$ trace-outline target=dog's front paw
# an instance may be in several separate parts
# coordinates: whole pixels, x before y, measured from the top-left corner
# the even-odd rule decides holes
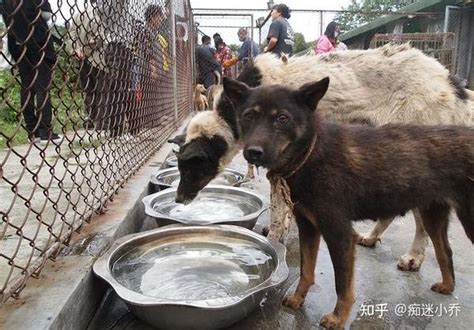
[[[377,237],[371,236],[363,236],[359,234],[357,238],[357,243],[360,245],[367,247],[375,247],[375,246],[378,240],[379,241],[381,240]]]
[[[303,304],[305,299],[300,295],[294,294],[290,294],[285,297],[282,303],[284,307],[285,306],[291,308],[295,310],[299,309]]]
[[[331,313],[324,316],[323,317],[320,321],[320,326],[321,326],[327,329],[343,329],[343,324],[341,324],[342,320],[333,313]]]
[[[407,253],[400,258],[397,265],[398,269],[404,271],[410,271],[414,272],[419,271],[424,259],[424,254],[422,253],[417,253],[413,254],[411,253]]]
[[[431,288],[432,291],[442,294],[447,295],[452,293],[454,289],[454,285],[449,285],[442,282],[438,282],[434,284],[433,284]]]

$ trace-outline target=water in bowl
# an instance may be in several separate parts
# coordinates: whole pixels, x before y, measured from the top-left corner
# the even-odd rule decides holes
[[[238,182],[239,178],[225,172],[212,179],[209,184],[216,185],[232,186],[236,184]],[[172,187],[176,187],[179,185],[180,179],[179,173],[173,173],[169,175],[161,177],[160,179],[163,183]]]
[[[174,195],[170,195],[168,199],[156,203],[152,206],[156,211],[174,218],[186,220],[205,221],[223,221],[242,218],[244,216],[252,213],[260,208],[255,202],[243,196],[227,194],[215,194],[202,192],[194,201],[186,205],[175,203],[174,199]]]
[[[267,279],[271,274],[275,266],[274,261],[270,253],[261,249],[258,245],[252,242],[235,238],[212,237],[207,241],[201,237],[193,237],[160,243],[153,242],[133,249],[115,262],[112,269],[113,276],[120,283],[129,289],[146,295],[164,299],[183,301],[198,301],[211,300],[218,301],[223,298],[238,298]]]

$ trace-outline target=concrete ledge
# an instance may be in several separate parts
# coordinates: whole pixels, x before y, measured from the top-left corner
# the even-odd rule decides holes
[[[143,226],[153,226],[154,224],[144,224],[145,214],[141,200],[148,192],[149,177],[156,171],[172,150],[173,146],[166,143],[125,185],[107,206],[107,213],[93,216],[90,224],[85,226],[80,233],[74,236],[69,246],[64,248],[54,262],[48,261],[38,279],[30,278],[25,289],[21,293],[19,300],[10,299],[0,311],[0,329],[86,329],[91,320],[96,312],[106,290],[105,284],[92,274],[92,266],[96,258],[108,249],[111,243],[119,237],[139,231]],[[188,116],[184,123],[173,136],[183,131],[192,116]]]

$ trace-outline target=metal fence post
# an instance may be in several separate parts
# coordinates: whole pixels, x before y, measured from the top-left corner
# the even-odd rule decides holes
[[[193,95],[193,90],[195,82],[196,84],[197,79],[195,57],[196,50],[197,44],[196,38],[197,34],[197,30],[195,25],[194,16],[190,10],[190,17],[189,38],[190,42],[191,60],[191,64],[192,72],[191,74],[192,78],[192,82],[190,85],[190,92],[189,90],[190,95]]]
[[[177,66],[176,43],[177,38],[176,33],[176,21],[174,3],[173,1],[170,6],[171,24],[172,46],[172,57],[173,79],[173,97],[174,119],[175,126],[178,127],[178,123],[179,119],[178,114],[177,88]]]

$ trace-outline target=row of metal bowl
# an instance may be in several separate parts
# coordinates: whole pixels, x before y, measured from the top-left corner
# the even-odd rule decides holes
[[[228,327],[251,313],[264,297],[268,290],[282,283],[288,276],[288,269],[285,260],[286,249],[282,244],[268,239],[251,231],[260,215],[266,208],[265,203],[259,195],[247,189],[236,187],[244,181],[244,175],[234,170],[227,170],[218,178],[220,185],[207,185],[196,198],[197,202],[218,203],[215,207],[208,205],[186,217],[186,206],[177,205],[174,200],[180,173],[175,166],[154,173],[150,181],[152,194],[143,198],[146,215],[155,220],[159,228],[150,231],[129,235],[116,241],[106,254],[100,257],[94,265],[94,272],[109,283],[136,316],[152,326],[170,329],[208,329]],[[239,208],[242,214],[234,216],[224,204]],[[224,209],[217,215],[208,211],[217,208]],[[166,160],[168,166],[173,164],[172,160]]]
[[[170,167],[160,170],[152,175],[150,179],[150,189],[152,193],[142,200],[145,206],[145,214],[155,220],[158,226],[173,224],[198,225],[225,224],[241,226],[250,229],[254,227],[260,215],[266,208],[263,198],[248,189],[240,188],[245,179],[244,173],[231,169],[226,169],[221,173],[204,188],[193,203],[193,205],[208,203],[211,206],[217,203],[222,206],[228,206],[227,211],[231,211],[228,207],[232,205],[241,209],[240,213],[237,209],[237,214],[223,210],[217,214],[211,214],[207,211],[212,207],[208,207],[204,210],[209,214],[197,214],[193,217],[188,214],[183,215],[190,206],[184,206],[177,205],[174,201],[176,191],[180,178],[180,174],[177,167]],[[170,166],[175,164],[175,155],[165,161],[166,165]],[[182,212],[174,212],[177,210]]]
[[[179,171],[177,167],[167,167],[169,168],[162,169],[153,174],[150,178],[150,187],[152,194],[162,190],[170,188],[177,187],[179,183],[180,177]],[[245,179],[244,175],[240,172],[232,169],[226,169],[215,178],[215,179],[210,182],[210,184],[215,185],[232,186],[237,187],[243,183]]]

